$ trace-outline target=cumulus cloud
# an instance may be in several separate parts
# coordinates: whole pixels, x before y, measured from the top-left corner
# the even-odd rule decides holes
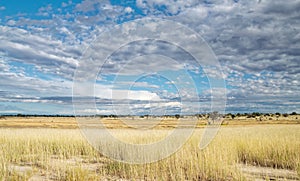
[[[15,28],[0,26],[0,52],[6,56],[6,61],[15,61],[34,65],[42,71],[48,73],[56,74],[65,78],[72,79],[72,75],[78,63],[78,57],[81,55],[79,46],[69,46],[57,40],[54,40],[50,37],[42,37],[38,35],[35,35],[26,30]]]
[[[174,15],[179,13],[182,11],[199,3],[199,1],[195,0],[180,0],[176,1],[172,0],[147,0],[145,1],[141,0],[137,0],[137,6],[143,9],[144,11],[144,12],[157,14],[157,12],[162,13],[166,15],[170,14]]]
[[[247,111],[254,110],[259,110],[272,111],[272,104],[268,104],[270,108],[266,109],[256,104],[263,99],[265,104],[272,103],[274,99],[283,101],[288,103],[291,98],[298,100],[296,94],[299,94],[299,82],[295,80],[298,75],[300,66],[299,61],[299,43],[299,20],[295,17],[299,17],[299,13],[296,10],[300,3],[296,1],[276,1],[276,3],[269,1],[262,1],[259,3],[253,1],[249,2],[240,2],[236,3],[232,1],[221,2],[217,1],[213,1],[210,5],[200,5],[193,7],[201,9],[205,6],[208,13],[208,17],[204,19],[200,19],[198,23],[194,23],[190,20],[178,15],[180,21],[197,30],[209,43],[222,65],[226,77],[226,81],[232,92],[238,93],[233,96],[237,101],[229,101],[227,106],[238,108],[237,104],[245,106]],[[283,106],[274,106],[274,110],[290,111],[295,110],[295,104],[286,104]],[[184,13],[189,13],[189,10]]]
[[[91,48],[92,56],[98,57],[100,53],[98,48],[108,52],[113,52],[106,62],[102,60],[86,60],[85,64],[81,63],[88,48],[101,32],[110,32],[116,24],[144,16],[157,17],[175,21],[187,26],[204,38],[215,53],[222,66],[223,75],[218,69],[211,68],[208,59],[207,49],[201,52],[204,58],[201,62],[207,76],[214,78],[226,78],[228,100],[227,105],[228,111],[281,111],[286,112],[299,111],[300,77],[300,66],[299,61],[300,43],[299,1],[273,1],[269,0],[255,1],[224,1],[216,0],[208,1],[138,0],[135,5],[123,4],[112,4],[107,1],[99,1],[85,0],[78,4],[70,3],[63,3],[60,9],[54,9],[51,5],[42,7],[34,14],[40,18],[31,18],[25,15],[6,17],[1,17],[0,34],[0,80],[1,90],[16,96],[0,95],[2,103],[12,101],[61,104],[71,104],[72,84],[73,77],[80,64],[82,71],[76,72],[84,80],[96,80],[99,72],[99,65],[103,65],[101,74],[127,76],[168,71],[178,74],[163,74],[170,78],[169,83],[178,85],[183,90],[178,94],[148,82],[135,84],[140,90],[126,90],[135,80],[124,80],[120,78],[116,87],[108,85],[112,80],[104,80],[95,87],[98,105],[103,104],[102,113],[107,113],[111,107],[107,106],[112,99],[120,105],[123,98],[135,102],[136,109],[145,108],[164,107],[158,103],[151,106],[142,101],[165,101],[165,105],[171,106],[180,97],[191,102],[190,107],[182,107],[182,111],[187,113],[198,112],[196,100],[202,102],[202,111],[209,111],[211,101],[209,91],[198,92],[191,88],[194,81],[185,77],[181,71],[186,69],[195,70],[200,66],[192,61],[192,57],[181,49],[175,46],[178,36],[176,28],[168,26],[160,26],[150,22],[144,25],[144,30],[134,34],[130,33],[139,25],[132,23],[121,27],[122,33],[118,35],[112,34],[101,39],[106,43],[106,47],[101,47],[103,43]],[[134,40],[148,36],[162,39],[168,36],[172,38],[172,42],[144,41],[123,45],[128,40]],[[183,48],[188,47],[193,51],[199,50],[199,46],[192,41],[182,42]],[[83,96],[94,96],[94,89],[82,89]],[[182,39],[193,40],[188,32],[181,33]],[[162,89],[157,92],[150,92],[150,88]],[[2,108],[13,111],[13,107]],[[0,11],[4,11],[6,7],[0,7]],[[144,104],[136,104],[139,99]],[[173,110],[178,111],[178,107],[173,106]],[[156,37],[158,29],[162,32]],[[118,96],[112,97],[112,92]],[[65,96],[70,98],[61,98]]]

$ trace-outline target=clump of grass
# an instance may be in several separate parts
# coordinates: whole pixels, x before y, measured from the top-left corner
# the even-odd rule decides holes
[[[92,148],[83,138],[80,134],[78,130],[70,130],[48,129],[2,129],[0,133],[0,178],[9,178],[12,174],[7,168],[9,164],[20,165],[26,164],[31,166],[40,169],[48,171],[55,171],[55,169],[50,170],[51,160],[52,157],[56,157],[62,160],[66,160],[74,156],[78,157],[82,156],[86,156],[91,159],[98,158],[99,153]]]
[[[117,162],[112,162],[106,165],[105,170],[110,175],[116,175],[121,178],[126,179],[134,178],[144,180],[242,180],[243,178],[238,169],[232,166],[235,164],[235,160],[232,155],[227,152],[230,148],[226,149],[224,148],[224,144],[220,145],[220,140],[215,140],[210,147],[204,150],[200,150],[198,146],[203,130],[197,130],[193,136],[183,148],[174,154],[167,158],[157,162],[138,165],[134,165]]]
[[[63,173],[58,179],[60,180],[69,181],[81,181],[86,180],[86,181],[90,180],[94,180],[97,179],[91,176],[89,171],[80,167],[70,167],[72,168],[67,168]]]
[[[300,133],[296,129],[291,126],[282,126],[278,127],[264,127],[252,129],[252,130],[240,135],[240,137],[236,139],[236,146],[238,158],[241,162],[254,165],[271,167],[275,168],[279,168],[296,170],[299,165],[300,155]]]

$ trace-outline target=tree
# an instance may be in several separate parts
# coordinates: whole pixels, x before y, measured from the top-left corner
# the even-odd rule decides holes
[[[261,116],[261,113],[257,112],[253,112],[252,115],[253,119],[254,118],[258,116]]]
[[[233,119],[237,116],[233,114],[231,116],[232,120]]]
[[[217,111],[215,111],[209,114],[209,118],[214,121],[215,120],[219,119],[221,116]]]
[[[203,116],[200,114],[195,114],[195,116],[199,119]]]
[[[179,114],[175,114],[175,118],[178,119],[180,118],[180,115]]]

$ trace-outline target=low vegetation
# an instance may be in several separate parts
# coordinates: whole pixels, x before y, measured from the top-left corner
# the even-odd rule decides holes
[[[44,180],[101,180],[103,179],[114,180],[122,179],[127,180],[246,180],[247,178],[240,169],[240,165],[249,165],[288,169],[298,173],[300,176],[300,131],[300,125],[295,124],[291,125],[263,125],[227,127],[221,128],[220,132],[208,147],[203,150],[199,150],[198,145],[204,129],[197,129],[182,149],[169,157],[160,161],[152,163],[140,165],[135,165],[122,163],[111,160],[102,155],[86,142],[78,129],[71,129],[29,128],[25,129],[15,128],[1,128],[0,133],[0,180],[26,180],[33,178]],[[149,143],[154,139],[149,133],[134,132],[130,129],[114,129],[113,132],[117,137],[125,141],[135,143]],[[157,138],[165,136],[168,130],[153,130],[157,136]],[[143,141],[139,141],[142,135]]]

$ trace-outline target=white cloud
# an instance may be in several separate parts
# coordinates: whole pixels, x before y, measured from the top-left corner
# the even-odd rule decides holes
[[[7,53],[7,61],[17,61],[34,65],[42,69],[43,72],[47,73],[58,74],[63,77],[71,79],[73,71],[77,65],[80,50],[79,45],[72,47],[62,43],[61,41],[54,40],[50,37],[42,37],[38,35],[34,35],[27,31],[22,29],[1,26],[0,29],[1,33],[0,38],[0,51]],[[54,68],[65,69],[62,71],[53,71]]]
[[[187,8],[191,7],[200,2],[196,0],[175,0],[177,1],[171,0],[138,0],[136,4],[137,4],[137,6],[146,10],[147,8],[149,12],[150,11],[158,11],[156,8],[158,6],[163,6],[167,8],[159,11],[162,11],[164,13],[178,14],[179,13],[183,10]]]
[[[131,8],[131,7],[127,7],[123,10],[127,13],[131,13],[135,11]]]
[[[208,43],[212,48],[221,62],[228,86],[229,101],[228,108],[233,111],[239,109],[245,110],[258,109],[272,110],[272,102],[274,108],[285,111],[291,110],[299,110],[297,103],[290,100],[299,100],[300,88],[299,46],[300,36],[299,10],[300,5],[299,1],[273,1],[269,0],[259,1],[228,1],[214,0],[207,3],[192,0],[184,1],[138,0],[136,5],[148,16],[167,18],[181,23],[198,32]],[[76,6],[73,11],[65,14],[54,13],[51,19],[32,19],[23,15],[19,18],[15,19],[11,17],[6,20],[1,20],[0,31],[0,52],[7,57],[0,59],[1,85],[5,91],[22,92],[26,95],[55,95],[59,94],[70,95],[73,75],[83,51],[99,34],[121,21],[141,16],[129,6],[122,6],[112,5],[107,1],[98,1],[86,0]],[[170,59],[176,57],[181,60],[188,56],[182,52],[178,53],[174,47],[168,48],[162,44],[153,45],[136,43],[123,49],[110,61],[106,62],[106,73],[118,73],[122,76],[157,71],[171,70],[175,71],[182,69],[184,65]],[[149,23],[144,26],[148,31],[142,31],[133,35],[129,33],[137,26],[133,23],[124,29],[122,36],[107,36],[102,41],[111,42],[107,49],[114,50],[117,42],[125,38],[134,40],[140,37],[155,37],[155,33],[162,37],[171,36],[175,43],[179,36],[173,28],[168,26],[162,27]],[[175,98],[169,94],[155,93],[148,91],[132,91],[128,97],[128,90],[123,90],[121,85],[117,91],[107,85],[101,85],[96,95],[102,98],[111,98],[111,91],[116,92],[118,101],[123,98],[131,100],[164,100],[168,98]],[[43,75],[50,76],[50,80],[44,80],[35,75],[28,75],[25,68],[9,65],[13,62],[17,62],[32,66],[34,70]],[[91,79],[88,74],[94,75],[98,71],[99,62],[85,62],[82,77]],[[46,16],[54,10],[50,5],[40,9],[40,15]],[[196,95],[191,95],[189,90],[185,89],[181,96],[190,101]],[[209,73],[211,77],[219,77],[219,70],[211,69]],[[198,46],[189,41],[182,44],[195,50]],[[190,86],[185,79],[179,81],[175,79],[169,81],[175,83],[182,82],[186,87]],[[72,4],[62,4],[62,8],[70,8]],[[183,33],[181,37],[188,39],[190,35]],[[141,82],[139,86],[150,86]],[[91,90],[85,90],[85,94],[90,94]],[[151,53],[162,53],[159,55],[152,55]],[[159,27],[161,32],[155,32]],[[6,10],[2,5],[1,10]],[[95,51],[95,56],[100,52]],[[202,56],[207,56],[204,51]],[[125,60],[126,55],[130,60]],[[90,13],[99,11],[102,13]]]
[[[157,94],[146,91],[130,91],[129,90],[127,99],[136,100],[143,100],[141,101],[145,100],[158,101],[160,100],[160,98]],[[121,95],[122,98],[122,93],[124,94],[124,92],[123,92],[117,92],[118,95]],[[115,98],[115,96],[112,97]],[[126,95],[125,96],[126,98]]]

